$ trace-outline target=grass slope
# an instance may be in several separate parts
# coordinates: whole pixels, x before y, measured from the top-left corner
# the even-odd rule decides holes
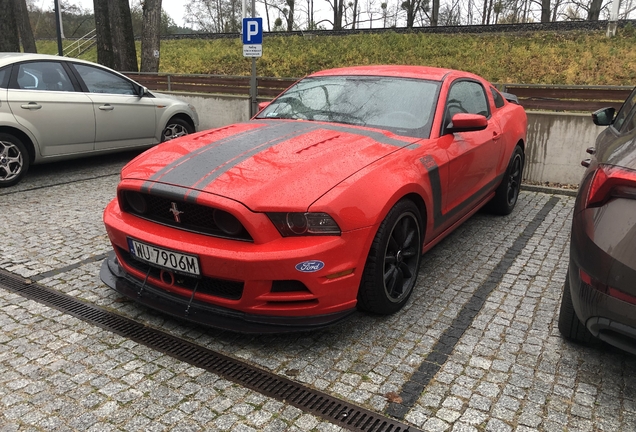
[[[257,60],[257,75],[273,77],[299,77],[321,69],[354,65],[389,64],[429,65],[470,71],[497,83],[527,83],[581,85],[636,85],[636,31],[628,25],[615,38],[607,38],[604,32],[539,32],[524,34],[494,33],[482,34],[427,34],[421,33],[405,34],[391,33],[342,36],[283,37],[265,35],[263,49],[263,57]],[[229,75],[250,75],[252,61],[243,57],[241,39],[201,40],[195,39],[162,41],[160,71],[170,73]],[[55,53],[57,49],[54,41],[38,41],[38,51],[44,53]],[[96,62],[96,55],[94,49],[82,57]],[[139,43],[137,49],[140,56]]]

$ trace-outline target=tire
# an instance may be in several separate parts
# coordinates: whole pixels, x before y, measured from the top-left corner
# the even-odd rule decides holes
[[[501,215],[509,215],[513,210],[517,201],[520,189],[522,178],[525,159],[522,148],[518,144],[514,150],[512,156],[501,183],[497,189],[495,195],[488,205],[488,209],[493,213]]]
[[[422,235],[422,225],[420,213],[416,205],[411,200],[401,200],[391,209],[381,224],[374,238],[365,266],[358,294],[358,307],[362,310],[385,315],[393,313],[401,309],[407,302],[413,290],[418,274],[421,257]]]
[[[8,187],[16,184],[21,180],[28,170],[30,165],[30,157],[25,147],[19,139],[12,135],[4,133],[0,133],[0,187]]]
[[[167,123],[162,133],[161,142],[168,141],[194,132],[193,127],[186,121],[180,118],[172,117]]]
[[[575,312],[572,301],[569,279],[569,269],[563,288],[563,293],[560,308],[558,323],[558,327],[561,334],[568,339],[576,342],[589,344],[596,341],[596,339],[583,323],[580,321]]]

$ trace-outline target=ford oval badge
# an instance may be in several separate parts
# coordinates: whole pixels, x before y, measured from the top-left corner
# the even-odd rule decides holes
[[[300,271],[301,272],[315,272],[321,270],[324,266],[324,262],[316,260],[310,260],[303,262],[299,263],[295,266],[296,270]]]

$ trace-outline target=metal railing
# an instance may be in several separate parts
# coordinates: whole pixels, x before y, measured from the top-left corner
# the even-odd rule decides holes
[[[63,55],[67,57],[77,57],[89,49],[96,44],[96,29],[93,29],[85,35],[80,38],[73,41],[63,49]]]

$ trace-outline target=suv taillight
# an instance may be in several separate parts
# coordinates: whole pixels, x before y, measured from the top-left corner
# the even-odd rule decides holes
[[[636,171],[620,167],[612,166],[599,166],[594,175],[589,191],[585,207],[587,208],[594,207],[599,207],[603,205],[613,198],[621,198],[636,199]]]

